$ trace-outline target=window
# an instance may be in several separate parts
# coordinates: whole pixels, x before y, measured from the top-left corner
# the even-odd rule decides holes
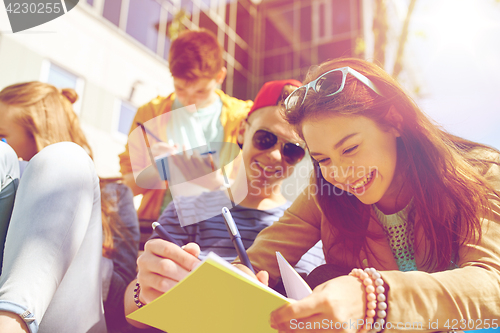
[[[193,12],[193,1],[191,0],[181,0],[181,6],[187,13],[192,14]]]
[[[75,90],[78,95],[78,100],[73,104],[73,108],[76,113],[80,115],[81,106],[81,102],[83,97],[84,87],[84,80],[80,77],[75,74],[60,67],[46,60],[42,63],[42,67],[40,81],[45,82],[51,84],[60,89],[65,88],[71,88]]]
[[[331,21],[333,34],[336,34],[348,32],[351,30],[351,20],[350,1],[334,1],[330,9],[332,12],[332,19]]]
[[[308,42],[312,40],[312,10],[310,5],[301,8],[300,13],[300,33],[301,41]]]
[[[329,59],[333,59],[334,58],[350,56],[351,54],[352,43],[351,39],[347,39],[342,41],[320,45],[318,47],[318,62],[320,63]]]
[[[90,6],[94,6],[94,0],[87,0],[87,2]]]
[[[160,19],[161,5],[154,0],[130,0],[129,5],[126,32],[151,50],[156,53],[157,49],[158,33],[156,26]]]
[[[272,50],[274,49],[291,45],[289,42],[292,38],[288,38],[281,33],[276,27],[281,22],[274,17],[267,17],[265,21],[265,36],[264,43],[265,51]],[[288,32],[292,35],[292,30]]]
[[[264,57],[263,66],[264,74],[265,76],[285,71],[285,64],[284,59],[282,54],[274,56],[269,56],[265,58]]]
[[[200,22],[199,24],[201,28],[205,28],[210,31],[214,33],[217,37],[218,33],[218,27],[216,23],[204,12],[200,12]]]
[[[207,9],[208,8],[210,7],[210,0],[201,0],[201,3],[205,5]]]
[[[120,16],[121,10],[122,0],[105,0],[103,10],[103,17],[105,18],[112,23],[117,26],[119,26],[120,20]]]
[[[235,44],[235,54],[234,56],[237,61],[241,64],[243,68],[248,69],[249,61],[248,53],[244,50],[237,44]]]
[[[245,7],[238,2],[237,5],[237,15],[236,28],[236,32],[244,41],[248,43],[250,42],[250,38],[252,31],[252,25],[253,21],[251,18],[250,14]]]
[[[233,83],[233,91],[232,95],[237,98],[242,99],[246,99],[248,94],[247,91],[248,79],[241,73],[237,70],[235,68],[234,72]]]
[[[312,62],[313,49],[311,48],[303,48],[296,52],[295,56],[299,58],[298,60],[300,69],[301,68],[306,67],[308,67],[315,64],[317,64]],[[328,59],[332,58],[330,57],[331,58],[326,58]]]
[[[168,60],[170,48],[171,42],[169,38],[167,37],[165,37],[164,51],[163,58],[166,60]]]
[[[117,112],[116,131],[126,136],[128,136],[133,120],[137,110],[134,106],[123,100],[119,100],[117,104],[118,104],[117,108]]]
[[[163,58],[166,60],[168,60],[171,41],[169,37],[169,27],[171,24],[174,16],[169,12],[167,14],[167,25],[164,39],[164,43]],[[158,26],[159,28],[159,23]]]
[[[324,37],[327,35],[326,30],[326,26],[325,22],[326,20],[325,16],[328,16],[329,14],[330,13],[326,11],[326,6],[324,3],[320,3],[319,6],[319,33],[319,37]]]
[[[313,34],[315,39],[330,38],[336,35],[348,32],[351,30],[351,9],[350,5],[351,1],[334,1],[320,0],[322,1],[313,2],[313,10],[312,15],[316,20],[313,19]]]

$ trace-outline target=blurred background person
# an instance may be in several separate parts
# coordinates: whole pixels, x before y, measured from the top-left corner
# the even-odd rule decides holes
[[[247,113],[252,103],[248,101],[242,101],[227,95],[217,88],[226,78],[226,70],[223,59],[223,51],[214,34],[203,29],[199,31],[184,31],[172,42],[169,53],[169,68],[173,77],[175,92],[166,97],[158,97],[138,109],[130,130],[130,134],[141,124],[155,136],[148,136],[152,155],[156,157],[168,153],[174,153],[184,149],[192,149],[213,142],[236,143],[237,127]],[[152,221],[156,221],[172,199],[170,192],[161,187],[138,185],[135,174],[142,172],[151,164],[148,152],[134,141],[129,139],[124,153],[120,154],[120,170],[126,183],[132,190],[135,196],[142,193],[143,197],[138,212],[139,221],[145,221],[149,230]],[[220,153],[222,163],[226,164],[237,152],[233,145],[225,145]],[[141,178],[152,178],[151,183],[160,182],[156,170],[151,169],[152,173]],[[173,110],[177,112],[168,113]]]
[[[79,98],[73,89],[60,90],[49,84],[38,82],[27,82],[7,87],[0,92],[0,135],[13,149],[19,158],[29,161],[47,146],[66,141],[73,142],[84,149],[92,159],[92,152],[80,127],[78,119],[71,105]],[[102,222],[102,259],[98,262],[88,261],[87,266],[99,265],[102,269],[102,296],[108,330],[112,331],[127,327],[122,311],[123,295],[126,286],[135,276],[139,237],[138,222],[132,199],[132,194],[128,187],[112,179],[100,179],[100,199],[101,214],[98,223]],[[55,296],[62,297],[67,303],[68,308],[72,308],[72,302],[78,302],[78,299],[70,299],[74,294],[63,295],[57,294],[57,287],[53,290],[54,294],[38,292],[36,288],[48,288],[54,279],[59,282],[60,278],[49,272],[47,276],[39,275],[24,276],[16,283],[18,268],[11,273],[8,268],[2,272],[0,291],[1,299],[9,301],[8,295],[12,295],[13,291],[3,294],[3,286],[17,283],[19,288],[23,288],[29,283],[34,289],[30,294],[28,289],[20,294],[25,295],[27,299],[42,298],[45,306],[49,305]],[[33,212],[23,207],[17,208],[18,219],[25,221],[28,225],[39,223],[49,218],[42,216],[46,205],[57,211],[66,211],[54,201],[57,196],[50,191],[39,193],[41,201],[32,203]],[[22,251],[24,241],[28,243],[27,247],[37,240],[37,235],[30,235],[28,230],[18,230],[16,234],[26,233],[24,240],[17,240],[19,251],[5,250],[4,267],[14,267],[23,261],[15,256]],[[63,246],[51,265],[62,266],[76,254]],[[62,214],[55,221],[51,221],[50,225],[61,226],[71,221],[73,217]],[[63,173],[62,178],[44,179],[45,182],[57,184],[65,182]],[[92,270],[97,268],[83,266],[74,267],[83,275],[87,269]],[[45,252],[44,241],[33,246],[41,253]],[[71,241],[66,241],[69,248],[78,247]],[[63,242],[63,239],[50,239],[51,242]],[[44,313],[33,313],[38,318],[42,318]],[[44,230],[44,225],[39,225],[36,229]],[[32,278],[36,279],[37,283],[28,281]],[[57,159],[47,163],[58,163]],[[16,200],[16,204],[21,204],[22,200]],[[29,222],[27,215],[34,219]],[[39,262],[35,261],[29,265],[35,265]],[[48,264],[41,260],[40,265]],[[45,260],[52,259],[49,254]],[[50,235],[43,232],[44,237]]]

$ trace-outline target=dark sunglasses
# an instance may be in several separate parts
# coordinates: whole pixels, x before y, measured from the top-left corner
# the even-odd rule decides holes
[[[348,73],[352,75],[380,96],[383,96],[380,90],[376,87],[374,83],[365,76],[349,67],[344,67],[336,69],[327,72],[318,77],[317,79],[312,81],[305,85],[298,88],[287,97],[284,103],[287,112],[291,112],[297,110],[304,102],[310,88],[317,93],[321,93],[325,96],[332,96],[338,94],[344,89],[346,78]]]
[[[287,140],[267,130],[263,129],[259,129],[253,134],[252,142],[255,148],[259,150],[267,150],[273,147],[280,141],[282,142],[281,147],[281,153],[284,159],[288,164],[293,165],[301,161],[305,154],[305,150],[303,145],[299,143],[294,143]]]

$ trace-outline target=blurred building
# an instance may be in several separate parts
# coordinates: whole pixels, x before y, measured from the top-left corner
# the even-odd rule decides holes
[[[118,174],[118,154],[122,151],[136,108],[159,94],[165,95],[173,90],[167,59],[171,40],[182,29],[205,28],[214,32],[225,49],[225,58],[228,74],[222,88],[229,94],[242,99],[253,99],[261,85],[268,80],[287,78],[302,79],[310,66],[334,57],[358,55],[357,45],[363,37],[363,0],[136,0],[80,0],[77,7],[64,16],[28,31],[15,34],[0,33],[0,88],[22,81],[39,80],[51,83],[59,87],[73,87],[81,97],[75,107],[95,152],[98,171],[104,177]]]
[[[181,0],[172,2],[167,15],[167,33],[176,19],[175,14],[182,10],[181,28],[192,29],[203,27],[215,33],[226,52],[225,57],[228,75],[223,88],[227,93],[242,99],[252,99],[264,82],[275,79],[290,78],[302,79],[310,66],[334,57],[355,55],[357,42],[362,36],[361,0],[266,0],[262,1],[238,0]]]

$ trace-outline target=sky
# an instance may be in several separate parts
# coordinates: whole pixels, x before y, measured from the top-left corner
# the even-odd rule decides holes
[[[500,149],[500,2],[493,0],[418,0],[411,23],[406,55],[411,71],[422,90],[422,96],[415,99],[418,105],[432,118],[452,133]]]

